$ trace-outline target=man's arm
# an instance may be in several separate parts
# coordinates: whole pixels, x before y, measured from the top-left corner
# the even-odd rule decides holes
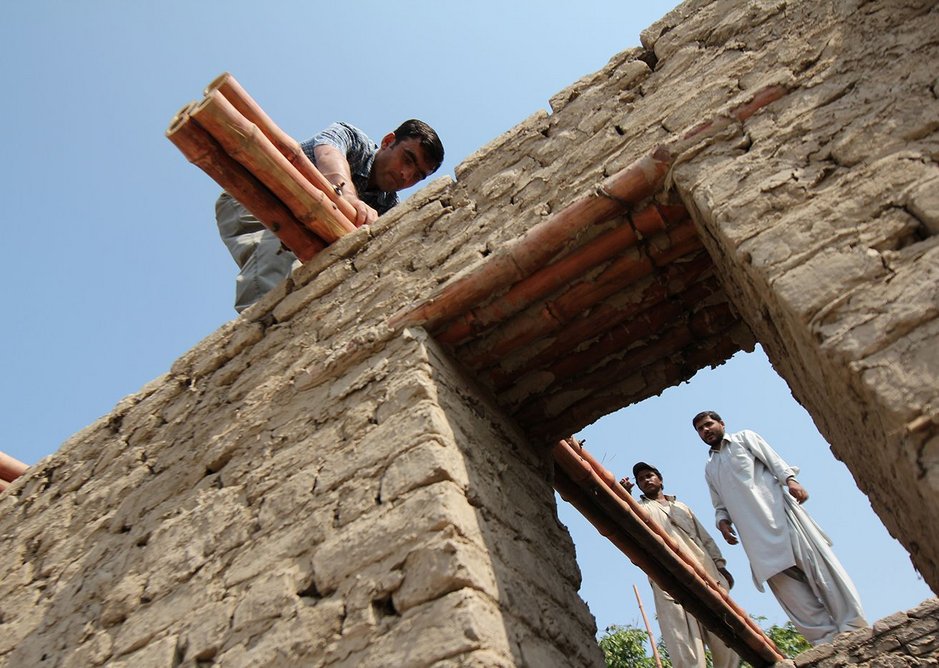
[[[715,513],[716,525],[727,543],[733,545],[738,542],[735,532],[733,528],[730,516],[723,502],[719,491],[707,474],[705,476]]]
[[[357,227],[375,222],[378,217],[378,212],[360,199],[352,178],[351,168],[345,155],[337,147],[327,144],[320,144],[314,147],[315,161],[318,168],[341,196],[352,204],[356,210],[356,219],[352,222]]]
[[[694,523],[694,528],[697,541],[702,548],[719,569],[723,567],[726,562],[722,555],[718,546],[693,512],[686,506],[687,509]]]
[[[718,571],[727,580],[728,586],[728,590],[732,588],[734,583],[734,579],[730,572],[725,568],[726,562],[716,543],[694,513],[691,511],[690,507],[685,506],[694,523],[694,528],[698,544],[703,549],[714,564]]]
[[[808,492],[796,479],[796,470],[785,462],[775,450],[758,434],[746,429],[743,434],[754,455],[766,465],[780,483],[786,486],[791,496],[801,504],[808,500],[809,496]]]
[[[377,211],[361,200],[355,184],[355,176],[364,166],[363,161],[367,161],[375,147],[374,143],[360,130],[346,123],[336,122],[319,132],[310,140],[301,144],[304,150],[324,176],[356,210],[356,218],[353,222],[357,227],[375,221],[378,216]]]

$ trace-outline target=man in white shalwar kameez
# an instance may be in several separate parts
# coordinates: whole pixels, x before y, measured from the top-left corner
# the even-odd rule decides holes
[[[657,468],[639,461],[633,468],[633,475],[641,491],[640,502],[652,520],[677,542],[681,550],[700,564],[713,579],[726,589],[732,587],[734,580],[725,567],[725,562],[715,542],[700,523],[689,507],[672,496],[664,494],[661,474]],[[706,629],[669,594],[661,589],[650,579],[660,628],[673,668],[706,668],[705,645],[711,650],[714,668],[738,668],[741,658],[718,637]],[[625,477],[620,483],[630,490],[632,483]]]
[[[800,633],[813,645],[830,642],[838,633],[868,626],[855,587],[831,549],[831,541],[801,506],[808,498],[808,493],[796,479],[798,469],[791,467],[756,433],[748,430],[727,434],[721,417],[711,410],[696,415],[692,422],[700,437],[710,448],[705,474],[716,514],[717,526],[728,543],[736,545],[738,533],[751,566],[754,583],[759,591],[764,591],[762,582],[767,582],[782,607]]]

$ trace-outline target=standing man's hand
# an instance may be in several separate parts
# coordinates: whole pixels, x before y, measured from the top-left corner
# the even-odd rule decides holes
[[[733,545],[738,544],[738,539],[731,523],[729,520],[720,520],[718,527],[722,535],[727,543]]]
[[[627,491],[631,493],[634,486],[634,483],[627,477],[623,477],[619,482]]]
[[[809,499],[809,495],[807,491],[794,477],[790,477],[786,482],[790,495],[797,500],[798,504],[802,504]]]

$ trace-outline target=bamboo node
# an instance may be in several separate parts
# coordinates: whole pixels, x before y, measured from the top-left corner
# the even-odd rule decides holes
[[[602,183],[595,186],[595,193],[612,201],[615,201],[626,209],[629,209],[633,203],[627,200],[617,196],[609,192]]]

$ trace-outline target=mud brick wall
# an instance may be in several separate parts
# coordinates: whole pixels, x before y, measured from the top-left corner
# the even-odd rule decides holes
[[[939,79],[932,63],[939,62],[939,6],[934,2],[902,0],[887,2],[809,2],[689,3],[644,34],[660,61],[657,75],[699,79],[703,97],[716,97],[772,79],[786,85],[791,92],[728,137],[679,166],[672,177],[701,226],[704,243],[715,260],[731,298],[799,402],[807,408],[839,459],[843,460],[891,534],[901,541],[932,588],[939,591],[939,536],[933,519],[939,503],[939,120]]]
[[[681,157],[669,184],[690,208],[729,295],[770,358],[933,588],[939,588],[939,545],[932,513],[939,500],[937,230],[937,11],[935,3],[910,0],[825,2],[691,0],[645,31],[641,47],[614,56],[608,66],[556,94],[550,104],[457,166],[455,182],[440,178],[378,221],[333,245],[268,296],[180,359],[170,371],[74,437],[0,496],[0,666],[188,665],[419,666],[600,665],[593,618],[576,595],[579,577],[570,540],[556,519],[544,444],[530,442],[420,329],[391,333],[384,319],[470,267],[663,141],[774,83],[786,86],[788,95],[698,151]]]
[[[929,599],[912,610],[896,613],[877,622],[870,628],[840,635],[834,643],[814,648],[797,656],[794,661],[796,668],[831,668],[848,665],[866,667],[898,667],[936,665],[936,657],[939,653],[939,599]]]
[[[0,498],[0,665],[171,665],[207,662],[230,666],[596,665],[601,658],[594,640],[595,622],[577,593],[580,577],[569,536],[557,520],[546,450],[533,448],[418,329],[394,336],[373,323],[400,299],[401,279],[432,254],[419,251],[444,212],[444,180],[375,225],[343,240],[251,311],[220,329],[138,394],[123,400],[113,413],[78,434]]]

